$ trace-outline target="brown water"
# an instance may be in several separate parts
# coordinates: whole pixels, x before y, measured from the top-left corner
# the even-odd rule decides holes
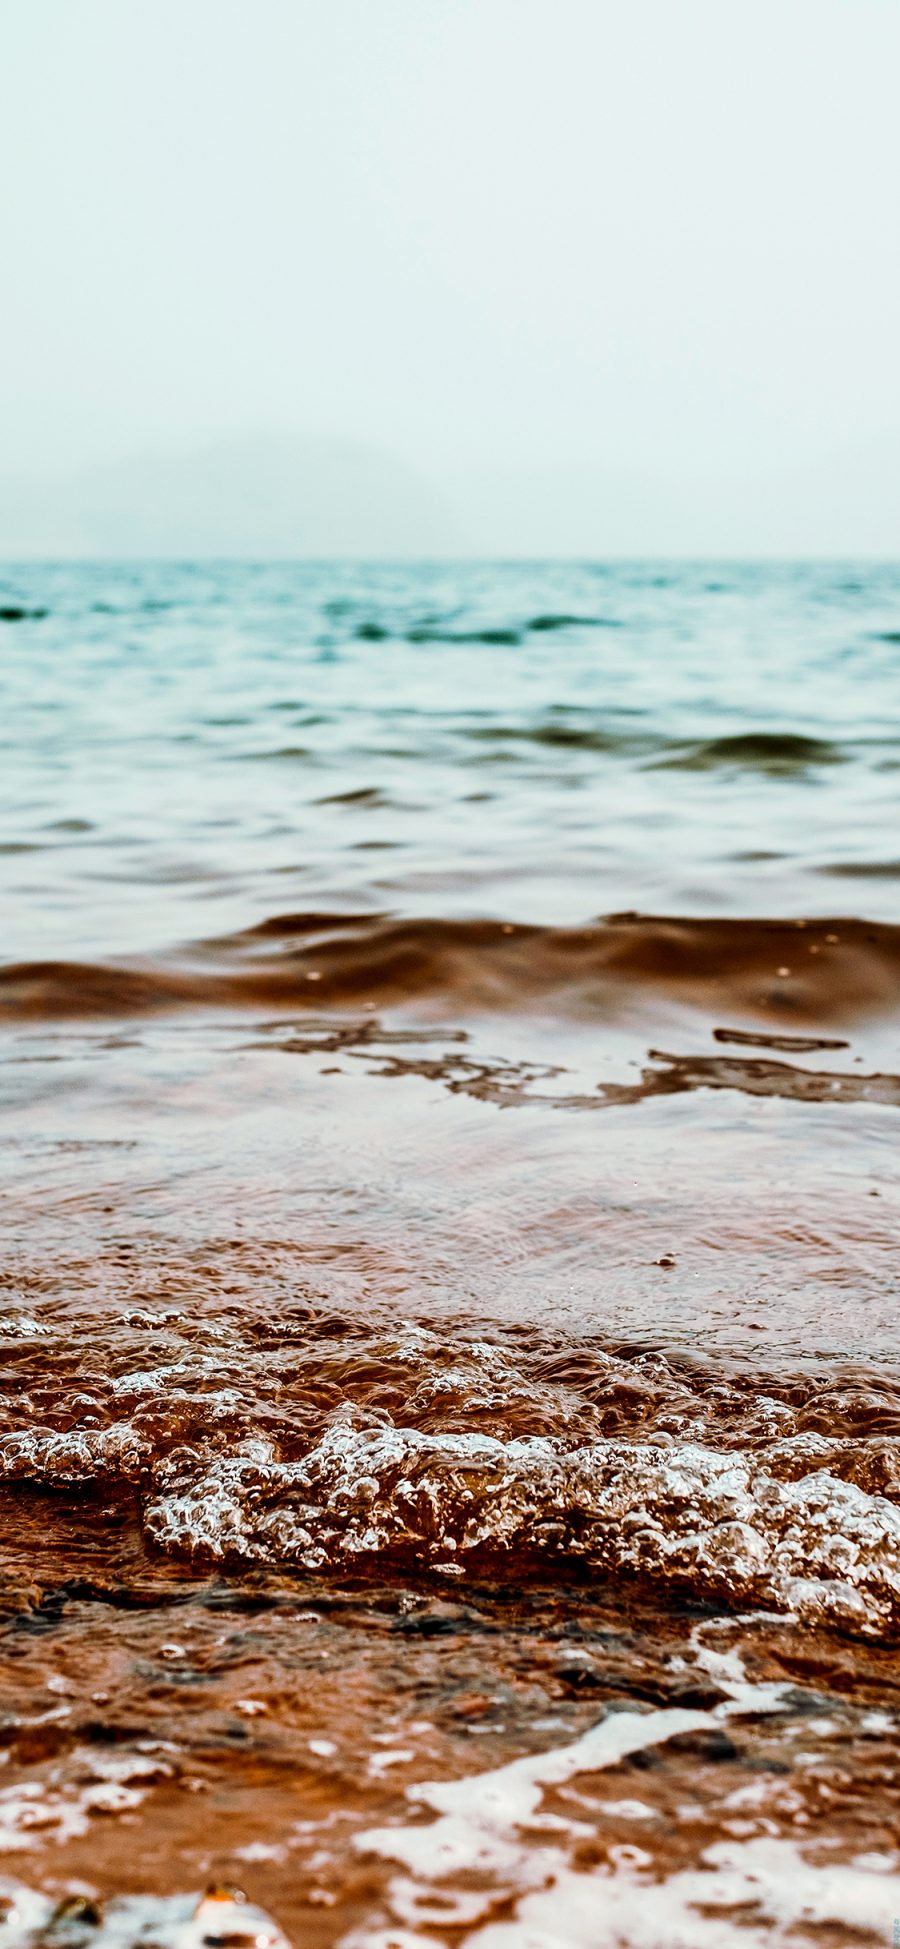
[[[3,1591],[0,1939],[14,1945],[256,1942],[495,1949],[889,1943],[899,1911],[900,1361],[897,1309],[900,928],[895,908],[898,575],[894,570],[325,569],[33,569],[8,578],[4,623],[6,963],[0,968],[4,1225],[0,1573]]]

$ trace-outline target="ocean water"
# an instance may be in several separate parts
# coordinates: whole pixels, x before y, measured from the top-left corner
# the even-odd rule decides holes
[[[900,1329],[897,1306],[900,1067],[900,568],[891,565],[204,564],[22,565],[0,576],[0,999],[3,1393],[0,1478],[2,1932],[13,1942],[281,1940],[362,1949],[622,1944],[624,1949],[887,1942],[900,1908],[896,1744],[900,1689]]]

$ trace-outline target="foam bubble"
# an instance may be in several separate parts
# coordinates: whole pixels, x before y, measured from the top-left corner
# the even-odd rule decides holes
[[[151,1496],[144,1514],[148,1534],[163,1548],[264,1562],[293,1561],[311,1568],[369,1556],[415,1554],[416,1560],[440,1564],[488,1555],[510,1562],[523,1555],[584,1558],[604,1574],[624,1572],[684,1586],[732,1604],[761,1606],[875,1635],[891,1628],[900,1613],[900,1508],[819,1467],[797,1479],[781,1480],[766,1463],[765,1452],[720,1452],[689,1440],[676,1445],[606,1439],[569,1452],[545,1437],[507,1442],[482,1434],[436,1434],[392,1426],[362,1427],[338,1417],[302,1461],[280,1462],[258,1444],[256,1455],[227,1456]]]

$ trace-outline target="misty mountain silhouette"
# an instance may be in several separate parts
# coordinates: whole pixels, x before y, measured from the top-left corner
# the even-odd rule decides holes
[[[374,446],[320,437],[233,437],[189,452],[148,454],[93,467],[60,480],[0,480],[0,556],[218,556],[417,555],[452,552],[460,542],[455,512],[436,489],[403,462]]]

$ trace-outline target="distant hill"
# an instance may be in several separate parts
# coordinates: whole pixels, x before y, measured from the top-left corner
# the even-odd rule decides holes
[[[900,543],[900,445],[893,437],[819,459],[818,465],[708,472],[687,462],[678,478],[601,453],[583,462],[504,460],[445,464],[436,482],[377,446],[323,437],[273,435],[221,439],[195,450],[143,454],[50,480],[0,477],[0,560],[33,557],[239,558],[488,556],[602,559],[621,556],[719,558],[865,556],[897,559]]]
[[[464,545],[451,504],[413,470],[380,449],[338,440],[275,436],[228,439],[191,452],[137,456],[50,481],[0,478],[0,556],[191,557],[235,556],[266,558],[330,555],[418,555],[455,553]]]

